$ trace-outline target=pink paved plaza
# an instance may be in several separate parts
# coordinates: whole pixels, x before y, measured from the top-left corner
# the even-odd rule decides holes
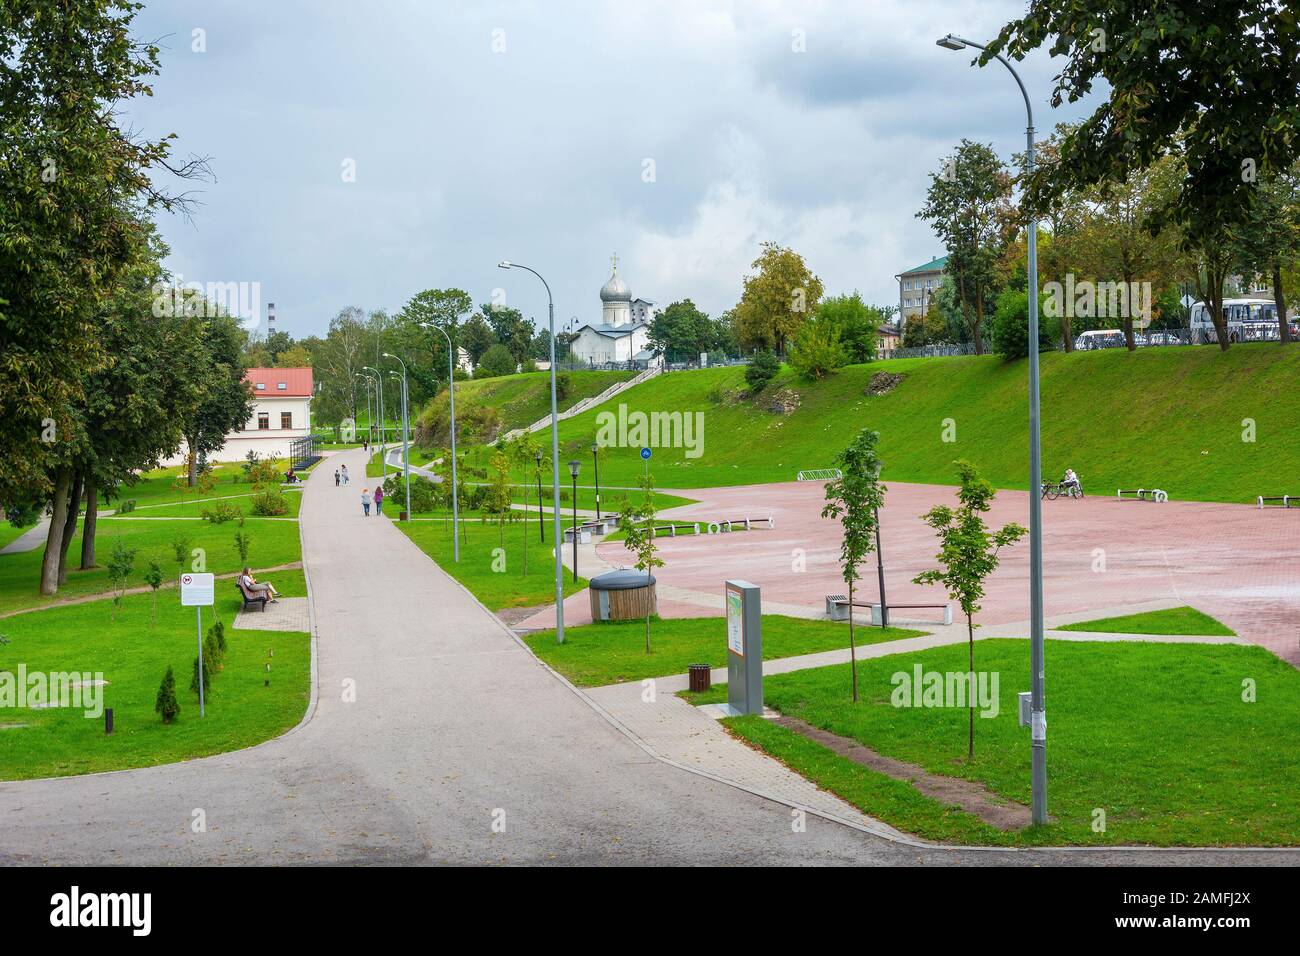
[[[1104,612],[1155,601],[1188,604],[1218,619],[1249,640],[1300,667],[1300,578],[1296,570],[1300,545],[1300,511],[1260,510],[1254,506],[1191,502],[1154,503],[1091,496],[1083,500],[1043,501],[1045,616]],[[658,539],[665,566],[655,572],[662,588],[658,609],[664,617],[708,616],[708,597],[720,595],[725,578],[745,578],[761,586],[766,611],[780,604],[822,611],[826,595],[845,591],[838,567],[839,525],[820,516],[825,496],[823,482],[788,483],[676,491],[699,502],[662,514],[677,521],[773,516],[774,530]],[[881,517],[887,595],[890,603],[940,603],[947,599],[940,589],[910,583],[915,574],[932,566],[936,546],[934,533],[920,518],[933,504],[956,502],[952,487],[891,482]],[[1029,550],[1027,538],[1003,552],[1001,568],[990,578],[980,622],[989,627],[1026,621],[1029,615],[1027,576]],[[1028,496],[1025,492],[1001,491],[987,519],[992,526],[1014,521],[1028,525]],[[620,542],[598,543],[597,554],[612,566],[629,566],[632,559]],[[566,600],[566,621],[574,625],[591,621],[585,592]],[[862,600],[878,600],[874,556],[856,589]],[[554,612],[540,612],[522,624],[527,627],[549,626]]]

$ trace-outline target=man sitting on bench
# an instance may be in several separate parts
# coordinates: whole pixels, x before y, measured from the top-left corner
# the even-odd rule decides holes
[[[238,579],[241,587],[248,593],[253,595],[264,594],[269,604],[278,602],[279,594],[270,583],[258,583],[252,575],[250,568],[245,567]]]
[[[1067,468],[1060,484],[1061,493],[1072,496],[1076,496],[1081,490],[1081,485],[1078,477],[1072,468]]]

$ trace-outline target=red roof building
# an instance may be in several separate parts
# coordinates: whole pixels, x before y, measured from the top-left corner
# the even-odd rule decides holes
[[[256,395],[260,397],[275,395],[286,397],[311,397],[313,393],[313,370],[309,367],[297,368],[251,368],[247,370],[245,378],[252,386]]]

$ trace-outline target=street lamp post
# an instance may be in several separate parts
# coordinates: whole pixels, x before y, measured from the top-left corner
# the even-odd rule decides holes
[[[407,393],[407,378],[405,362],[399,357],[390,353],[384,353],[386,357],[392,358],[398,361],[402,366],[401,385],[401,403],[403,438],[403,468],[405,488],[406,520],[411,520],[410,494],[410,473],[409,428]]]
[[[1031,213],[1028,226],[1028,273],[1029,457],[1031,662],[1031,739],[1032,821],[1036,826],[1047,823],[1046,727],[1044,695],[1044,636],[1042,558],[1041,471],[1037,246],[1036,239],[1037,219]],[[1027,114],[1025,171],[1028,180],[1035,170],[1034,127],[1031,104],[1022,80],[1006,58],[995,52],[995,56],[1013,76],[1022,94]],[[952,50],[960,50],[968,46],[983,50],[988,49],[983,45],[949,34],[937,41],[937,45]]]
[[[379,413],[381,421],[380,432],[380,446],[381,468],[384,482],[386,482],[386,467],[385,438],[383,424],[383,419],[385,414],[383,396],[383,375],[376,367],[364,366],[363,368],[374,373],[377,383],[377,388],[379,408]]]
[[[572,478],[573,498],[572,510],[573,514],[573,578],[575,582],[578,577],[578,565],[577,550],[579,534],[577,511],[577,505],[576,484],[581,465],[578,460],[570,460],[567,465]]]
[[[564,643],[563,583],[562,576],[560,486],[557,397],[556,391],[555,319],[553,298],[549,285],[535,269],[505,260],[498,264],[503,269],[520,268],[530,272],[538,278],[546,289],[548,297],[548,325],[550,344],[550,383],[553,489],[553,531],[555,562],[556,627],[556,643]]]
[[[593,442],[591,448],[593,459],[595,490],[596,518],[598,522],[601,520],[598,457],[599,446],[598,442]]]
[[[545,526],[542,505],[541,469],[542,457],[541,450],[536,450],[535,456],[537,483],[538,505],[539,531],[540,542],[545,544]]]
[[[373,417],[371,399],[371,393],[373,381],[369,375],[359,373],[354,377],[359,380],[364,380],[366,391],[367,425],[368,423],[367,435],[367,439],[373,438]]]
[[[456,428],[454,386],[455,348],[447,332],[441,326],[431,323],[423,323],[426,327],[434,329],[441,333],[447,342],[449,365],[449,393],[450,415],[452,501],[453,513],[453,541],[454,561],[459,562],[458,489],[456,451]]]

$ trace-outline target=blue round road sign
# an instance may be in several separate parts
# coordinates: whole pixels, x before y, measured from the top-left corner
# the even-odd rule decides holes
[[[640,452],[640,457],[644,460],[649,460],[652,453],[650,447],[643,447]]]

